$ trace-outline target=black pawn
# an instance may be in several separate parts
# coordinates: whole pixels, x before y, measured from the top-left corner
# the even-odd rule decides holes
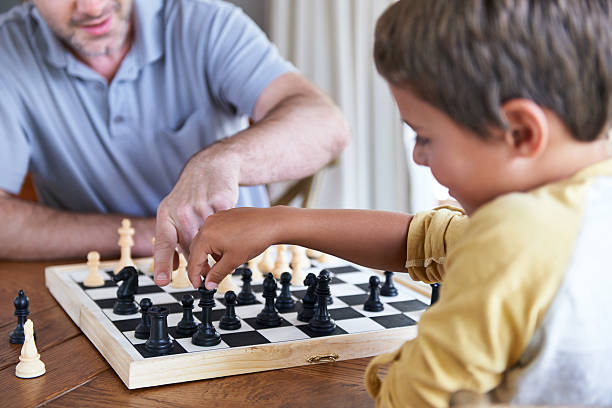
[[[298,314],[297,319],[304,322],[309,322],[314,315],[316,300],[315,292],[317,284],[317,276],[313,273],[308,273],[304,281],[304,285],[308,287],[306,292],[302,300],[302,310]]]
[[[276,327],[281,325],[281,320],[276,310],[275,311],[274,301],[276,297],[276,292],[277,286],[272,273],[268,273],[265,278],[263,284],[263,296],[265,299],[265,304],[264,308],[257,316],[256,322],[261,325],[267,327]]]
[[[182,298],[181,302],[183,309],[183,315],[182,320],[178,323],[177,328],[177,333],[181,335],[186,335],[190,336],[194,334],[197,330],[197,324],[194,319],[193,312],[194,305],[194,300],[193,296],[189,294],[185,294]]]
[[[394,273],[389,271],[385,271],[385,282],[380,290],[380,295],[385,296],[393,297],[398,295],[398,291],[393,282],[393,277]]]
[[[151,319],[151,329],[149,338],[145,344],[145,349],[151,353],[156,355],[168,353],[172,347],[172,343],[168,335],[167,317],[169,312],[168,308],[159,306],[153,306],[149,309],[148,313]]]
[[[149,313],[148,314],[149,310],[152,306],[152,301],[148,298],[143,298],[140,302],[140,311],[142,315],[141,320],[137,326],[135,330],[135,337],[139,339],[148,339],[150,336],[151,325],[151,321]]]
[[[380,281],[377,276],[371,276],[369,280],[370,293],[368,298],[364,304],[364,310],[372,312],[377,312],[381,311],[385,308],[379,298],[379,289]]]
[[[278,311],[282,313],[292,311],[295,306],[295,300],[292,298],[290,290],[290,283],[292,278],[291,273],[287,272],[283,272],[280,279],[281,285],[281,292],[276,300],[275,305]]]
[[[328,334],[332,333],[336,329],[336,325],[329,312],[327,308],[326,297],[330,295],[329,285],[330,279],[328,275],[321,272],[317,281],[318,281],[315,293],[318,300],[318,306],[313,317],[309,322],[308,326],[314,333]]]
[[[328,277],[330,282],[331,282],[331,277],[330,272],[326,269],[322,269],[319,276],[324,275]],[[330,291],[330,294],[326,297],[326,301],[327,305],[333,304],[333,300]],[[317,301],[318,303],[318,300]]]
[[[29,306],[29,299],[25,294],[23,290],[19,290],[18,295],[14,300],[15,311],[14,313],[17,318],[17,325],[10,335],[9,337],[10,343],[17,344],[23,344],[25,340],[24,325],[30,312],[28,308]]]
[[[219,327],[224,330],[236,330],[241,327],[241,323],[240,319],[236,316],[235,311],[235,307],[237,299],[236,295],[233,291],[229,291],[225,293],[224,297],[226,305],[226,310],[225,314],[221,320],[220,319]]]
[[[252,275],[252,271],[248,268],[238,268],[238,270],[241,270],[243,283],[242,288],[237,297],[237,301],[238,305],[248,305],[257,303],[256,299],[251,287]]]
[[[218,344],[222,341],[218,332],[217,332],[212,324],[212,309],[215,305],[214,296],[216,289],[211,290],[205,289],[204,282],[203,280],[198,291],[200,294],[200,300],[199,305],[202,309],[202,322],[198,327],[197,331],[192,335],[192,344],[200,346],[213,346]]]
[[[431,294],[430,306],[434,304],[439,298],[439,293],[441,285],[440,283],[439,283],[430,284],[430,285],[432,289]]]

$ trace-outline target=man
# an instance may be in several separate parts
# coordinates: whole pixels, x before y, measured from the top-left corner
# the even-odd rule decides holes
[[[151,237],[155,234],[156,283],[167,284],[173,255],[177,244],[187,253],[192,239],[209,214],[236,206],[267,206],[265,191],[260,184],[303,177],[313,173],[339,153],[350,139],[345,121],[332,102],[281,59],[260,30],[238,9],[224,2],[201,0],[33,0],[0,17],[0,222],[0,258],[25,259],[78,257],[95,248],[105,256],[117,252],[116,231],[122,217],[130,216],[137,232],[133,252],[136,256],[150,253]],[[18,192],[28,169],[32,175],[41,204],[23,202],[10,195]],[[246,130],[245,116],[249,116],[255,124]]]

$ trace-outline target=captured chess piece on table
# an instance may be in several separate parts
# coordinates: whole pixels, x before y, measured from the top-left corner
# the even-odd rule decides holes
[[[87,255],[87,260],[88,274],[84,280],[83,283],[84,286],[90,288],[104,286],[104,280],[99,270],[100,262],[100,254],[96,251],[90,251]]]
[[[29,314],[29,298],[25,294],[23,290],[19,290],[18,294],[14,301],[15,312],[14,313],[17,318],[17,325],[11,333],[9,337],[10,343],[17,344],[23,344],[25,340],[24,325]]]
[[[131,256],[131,249],[134,245],[133,237],[135,233],[135,229],[131,227],[131,221],[128,219],[122,219],[121,227],[117,230],[119,235],[119,239],[118,244],[121,249],[121,255],[119,260],[114,270],[115,275],[125,267],[128,266],[135,266]]]
[[[19,358],[20,361],[15,368],[15,376],[22,378],[34,378],[43,375],[46,371],[45,364],[40,359],[40,355],[37,351],[35,342],[33,324],[29,318],[24,325],[24,329],[25,339],[21,350],[21,354]]]

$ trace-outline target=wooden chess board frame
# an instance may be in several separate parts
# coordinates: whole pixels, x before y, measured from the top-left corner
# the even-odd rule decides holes
[[[241,347],[145,358],[135,349],[133,345],[103,312],[100,308],[71,277],[70,273],[83,269],[86,264],[72,264],[45,268],[46,285],[53,296],[75,323],[104,357],[129,389],[146,387],[269,370],[334,361],[368,357],[392,351],[416,336],[417,326],[394,328],[378,331],[347,334]],[[394,281],[429,297],[428,288],[403,277]],[[136,260],[136,266],[145,271],[151,261],[150,257]],[[100,269],[112,269],[117,261],[109,261],[100,263]]]

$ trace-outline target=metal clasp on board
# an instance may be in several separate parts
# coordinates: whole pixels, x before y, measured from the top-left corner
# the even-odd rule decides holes
[[[335,353],[332,353],[328,354],[324,354],[320,355],[312,356],[307,359],[307,362],[312,363],[333,362],[337,361],[339,359],[339,355]]]

